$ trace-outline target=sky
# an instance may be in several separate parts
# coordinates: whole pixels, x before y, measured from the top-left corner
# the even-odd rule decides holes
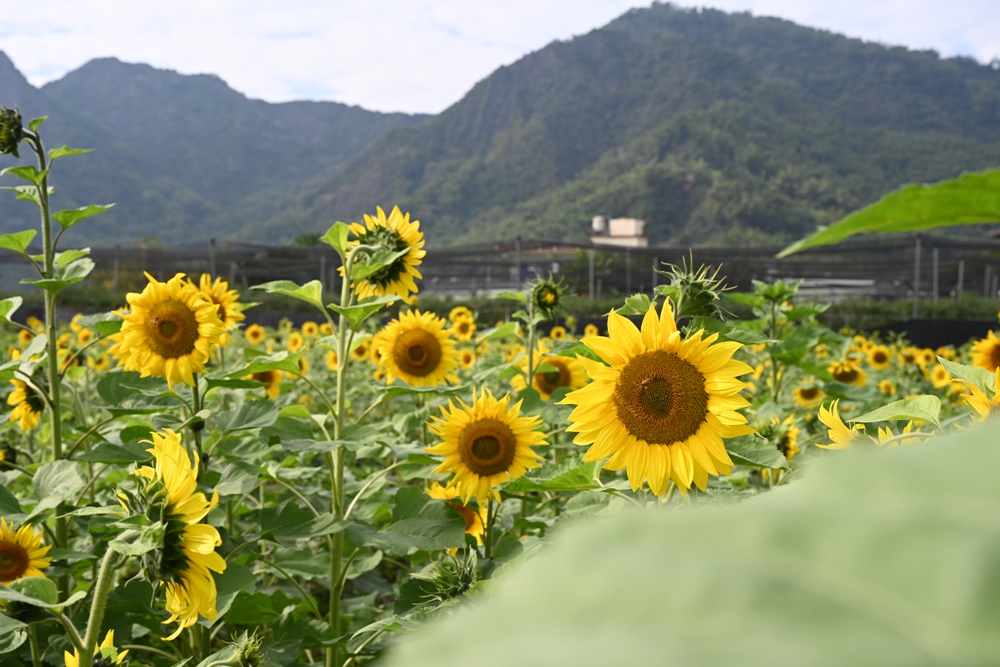
[[[339,101],[377,111],[437,113],[457,102],[477,81],[556,40],[567,40],[603,26],[632,7],[645,7],[650,3],[624,0],[310,0],[289,3],[270,0],[174,0],[150,3],[140,0],[39,0],[25,3],[3,0],[0,47],[35,86],[57,79],[94,58],[112,56],[127,62],[140,62],[186,74],[215,74],[249,97],[275,102],[306,99]],[[985,63],[1000,57],[1000,0],[714,0],[706,5],[681,0],[680,6],[706,6],[729,11],[749,11],[758,16],[773,16],[875,42],[939,51],[943,56],[964,55]]]

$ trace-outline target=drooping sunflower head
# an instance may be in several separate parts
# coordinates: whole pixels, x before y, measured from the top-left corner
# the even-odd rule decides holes
[[[455,380],[453,372],[458,363],[455,341],[448,335],[443,318],[436,317],[432,312],[410,311],[402,314],[385,328],[378,339],[378,350],[382,364],[386,370],[388,383],[398,378],[413,386],[435,386]]]
[[[52,546],[42,546],[42,531],[35,531],[28,523],[17,528],[13,522],[8,523],[5,518],[0,518],[0,583],[5,585],[24,577],[44,577],[43,569],[48,567],[52,559],[46,555]]]
[[[230,332],[236,328],[240,322],[244,320],[246,316],[240,311],[239,294],[236,290],[231,290],[227,281],[217,277],[214,281],[208,273],[201,275],[199,285],[200,292],[217,307],[217,314],[225,331],[220,335],[219,345],[224,346],[232,339]]]
[[[418,291],[415,280],[423,277],[417,268],[425,255],[423,234],[419,230],[419,221],[411,221],[409,213],[404,214],[395,206],[387,218],[381,207],[377,207],[377,216],[364,215],[365,224],[353,223],[349,226],[358,239],[348,242],[350,248],[360,244],[367,245],[396,254],[395,258],[387,265],[355,283],[355,292],[361,297],[388,295],[397,295],[405,299],[410,294]]]
[[[7,403],[13,407],[9,417],[10,422],[17,422],[22,431],[30,431],[36,428],[40,421],[40,417],[45,405],[43,400],[37,392],[25,382],[15,379],[10,381],[14,388],[7,398]]]
[[[217,589],[210,571],[221,573],[226,569],[226,563],[214,549],[222,543],[218,530],[202,521],[218,503],[217,491],[210,500],[201,492],[197,492],[198,456],[192,461],[182,444],[180,435],[169,429],[162,432],[153,432],[151,441],[154,466],[141,466],[133,474],[140,479],[139,493],[129,497],[131,506],[153,522],[162,522],[166,527],[162,547],[143,555],[143,565],[150,577],[165,584],[167,598],[166,609],[172,616],[165,623],[177,622],[179,626],[167,640],[175,639],[183,629],[194,624],[199,615],[211,620],[217,617],[216,605]]]
[[[490,497],[499,497],[493,489],[502,482],[520,477],[525,471],[539,466],[541,458],[531,447],[548,444],[545,434],[535,430],[541,423],[541,418],[520,416],[521,401],[510,407],[510,395],[497,399],[486,388],[477,396],[474,391],[471,406],[459,400],[459,407],[450,401],[448,407],[442,407],[442,417],[432,416],[428,428],[443,441],[425,449],[428,453],[446,457],[434,472],[456,474],[447,486],[455,486],[465,505],[475,496],[481,507]]]
[[[646,312],[640,329],[622,315],[612,311],[608,319],[609,337],[586,337],[582,341],[609,365],[577,356],[593,382],[567,395],[563,402],[575,405],[567,431],[576,432],[575,444],[591,446],[583,458],[591,462],[610,457],[604,467],[614,470],[626,469],[631,486],[636,491],[646,480],[653,492],[662,497],[672,479],[683,494],[693,483],[705,490],[709,475],[729,474],[732,463],[723,443],[724,438],[754,433],[738,410],[749,404],[738,392],[745,386],[737,376],[752,372],[751,366],[731,358],[741,345],[735,342],[717,343],[716,333],[706,337],[701,330],[684,339],[678,329],[668,300],[658,315],[654,304]]]
[[[974,343],[972,347],[973,359],[973,365],[987,370],[993,372],[1000,366],[1000,341],[993,331],[989,331],[987,337]]]
[[[115,311],[124,320],[121,330],[112,337],[115,343],[110,350],[127,370],[138,371],[144,377],[152,375],[164,377],[170,386],[180,382],[194,385],[193,374],[203,372],[211,349],[218,344],[224,329],[218,314],[218,307],[192,284],[185,280],[183,274],[178,274],[165,283],[161,283],[147,273],[149,283],[142,293],[131,293],[126,296],[131,309],[127,312]]]

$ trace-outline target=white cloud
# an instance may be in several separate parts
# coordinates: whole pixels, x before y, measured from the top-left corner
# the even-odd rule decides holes
[[[384,111],[437,112],[458,101],[465,92],[499,66],[510,63],[556,39],[566,39],[602,26],[631,7],[649,4],[632,0],[507,0],[503,3],[466,0],[385,0],[367,3],[340,1],[287,4],[266,0],[177,0],[167,3],[125,2],[118,0],[48,0],[22,4],[13,20],[8,14],[0,31],[0,46],[35,85],[50,81],[96,57],[108,56],[188,73],[214,73],[248,96],[273,101],[300,99],[330,99]],[[1000,13],[994,0],[967,0],[959,10],[954,0],[902,0],[832,3],[827,0],[713,0],[712,5],[729,11],[750,9],[756,14],[777,16],[871,40],[971,55],[984,62],[1000,55]]]

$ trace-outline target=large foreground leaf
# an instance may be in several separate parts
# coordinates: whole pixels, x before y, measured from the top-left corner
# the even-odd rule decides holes
[[[838,452],[824,457],[791,485],[733,506],[692,505],[681,510],[618,514],[614,518],[571,524],[544,553],[499,578],[486,597],[403,642],[386,663],[391,666],[630,665],[853,666],[1000,665],[1000,521],[1000,491],[995,472],[1000,466],[1000,422],[989,427],[899,449]]]
[[[996,222],[1000,221],[1000,169],[981,172],[965,173],[960,178],[931,185],[911,184],[891,193],[872,205],[858,211],[816,233],[789,246],[776,256],[782,258],[807,248],[834,244],[860,232],[909,232],[945,226]]]

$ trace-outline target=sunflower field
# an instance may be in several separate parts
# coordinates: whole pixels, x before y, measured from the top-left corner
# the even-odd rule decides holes
[[[565,287],[542,277],[499,296],[518,308],[509,321],[485,321],[464,305],[442,312],[421,311],[418,294],[425,239],[411,213],[378,207],[356,224],[334,223],[322,238],[341,257],[340,293],[325,293],[320,282],[275,281],[251,288],[313,306],[314,321],[268,328],[253,323],[252,299],[213,275],[157,277],[107,312],[57,320],[61,290],[86,279],[94,267],[86,249],[60,249],[61,234],[109,206],[54,211],[50,206],[52,163],[85,151],[43,147],[39,118],[23,126],[17,113],[3,109],[0,150],[36,161],[4,170],[13,197],[39,209],[41,228],[0,236],[0,248],[24,255],[38,275],[22,282],[44,294],[45,319],[20,319],[21,295],[0,299],[1,395],[7,405],[0,444],[0,664],[12,665],[244,666],[248,665],[485,664],[583,665],[676,660],[680,664],[997,664],[1000,585],[995,470],[1000,458],[994,416],[1000,412],[1000,341],[992,331],[960,348],[921,349],[900,337],[827,329],[816,320],[826,307],[800,298],[797,282],[754,283],[752,292],[730,290],[718,268],[665,265],[655,293],[630,295],[596,327],[564,309]]]

